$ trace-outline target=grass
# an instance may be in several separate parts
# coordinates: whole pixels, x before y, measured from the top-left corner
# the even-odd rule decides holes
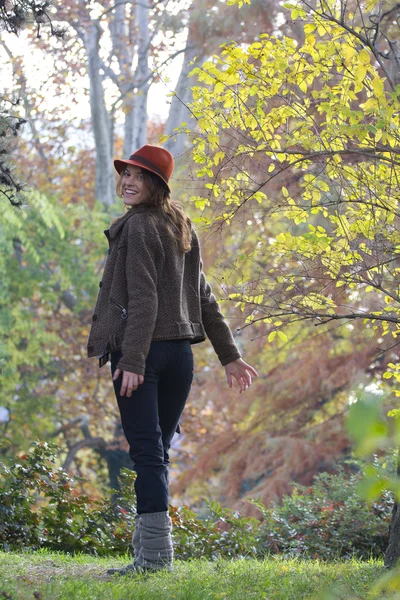
[[[400,576],[388,575],[379,561],[354,561],[325,563],[318,561],[291,560],[278,558],[269,558],[264,561],[249,560],[176,562],[173,572],[120,577],[106,575],[107,568],[126,564],[131,559],[96,558],[85,555],[75,556],[40,551],[35,553],[0,553],[0,599],[17,600],[141,600],[319,600],[360,600],[381,599],[400,600]]]

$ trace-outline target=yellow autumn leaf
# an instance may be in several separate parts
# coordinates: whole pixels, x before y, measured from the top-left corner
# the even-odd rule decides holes
[[[375,77],[372,82],[372,85],[375,95],[378,97],[382,96],[384,89],[384,84],[382,79],[378,77]]]
[[[365,77],[367,72],[367,67],[361,64],[360,65],[359,64],[355,70],[354,75],[354,76],[356,83],[362,83]]]

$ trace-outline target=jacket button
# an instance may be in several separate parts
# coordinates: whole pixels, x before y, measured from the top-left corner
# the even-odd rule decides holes
[[[88,345],[88,350],[90,353],[94,351],[94,348],[91,344],[89,347]]]
[[[98,317],[97,314],[94,314],[92,317],[92,322],[95,322],[96,321]]]
[[[99,283],[99,288],[101,288],[103,284],[103,283],[101,280]]]

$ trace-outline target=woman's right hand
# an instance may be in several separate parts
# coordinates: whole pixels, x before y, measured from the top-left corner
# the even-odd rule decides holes
[[[143,375],[127,371],[121,371],[118,367],[115,371],[113,378],[113,381],[116,381],[122,372],[122,380],[120,392],[120,396],[124,396],[126,392],[126,397],[131,397],[133,391],[137,389],[139,385],[143,383],[144,379]]]
[[[258,375],[257,371],[253,367],[246,363],[242,359],[238,359],[231,362],[226,365],[225,368],[227,380],[229,387],[232,388],[233,382],[233,377],[239,386],[240,386],[239,393],[246,390],[251,385],[252,381],[252,373],[256,378]]]

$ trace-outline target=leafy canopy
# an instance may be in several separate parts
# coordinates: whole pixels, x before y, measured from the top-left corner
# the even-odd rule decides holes
[[[351,31],[316,14],[308,14],[300,6],[292,5],[292,18],[309,19],[304,25],[304,43],[300,45],[295,40],[264,35],[247,47],[234,43],[225,46],[221,56],[215,56],[192,71],[199,78],[191,108],[198,121],[199,134],[195,136],[193,155],[198,167],[197,176],[207,180],[208,196],[192,197],[198,208],[205,209],[217,198],[220,212],[213,220],[214,224],[226,225],[245,208],[251,210],[258,230],[251,258],[253,285],[242,279],[230,280],[236,290],[229,296],[244,309],[251,309],[247,322],[259,320],[270,323],[269,340],[273,340],[283,325],[306,319],[315,320],[322,324],[334,320],[351,322],[358,318],[378,333],[395,337],[399,334],[399,268],[397,262],[400,250],[399,215],[398,209],[400,168],[399,104],[400,86],[390,90],[369,48],[360,42],[356,27]],[[266,221],[274,234],[267,235]]]

